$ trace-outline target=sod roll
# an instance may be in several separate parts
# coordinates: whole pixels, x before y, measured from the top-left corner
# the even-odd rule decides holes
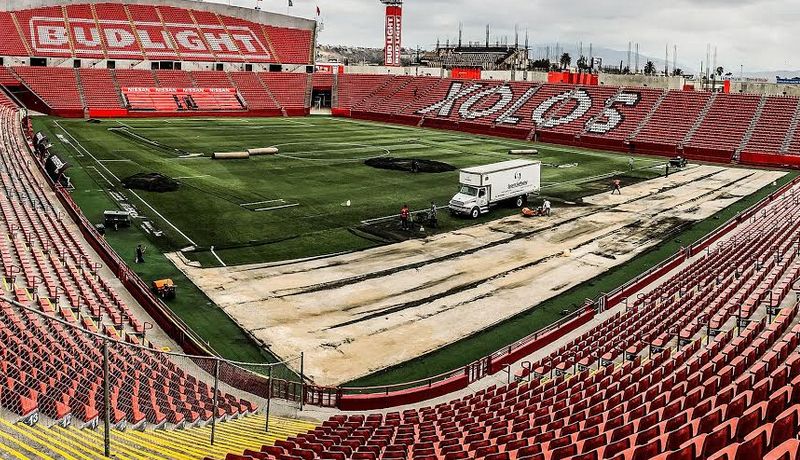
[[[267,147],[263,148],[259,148],[249,149],[246,151],[252,156],[277,154],[279,151],[277,147]]]
[[[539,153],[537,149],[511,149],[510,151],[509,149],[509,154],[514,155],[536,155]]]
[[[247,151],[242,151],[240,152],[216,152],[212,154],[212,159],[248,159],[250,155]]]

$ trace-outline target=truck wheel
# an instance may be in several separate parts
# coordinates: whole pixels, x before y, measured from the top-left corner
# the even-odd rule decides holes
[[[517,208],[521,208],[524,205],[525,201],[523,196],[516,197],[515,204]]]
[[[480,216],[480,212],[479,208],[476,207],[471,210],[470,215],[472,219],[476,219]]]

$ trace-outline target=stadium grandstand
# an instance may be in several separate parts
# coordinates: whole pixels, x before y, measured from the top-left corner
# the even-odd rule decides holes
[[[528,59],[528,51],[517,46],[465,46],[441,47],[426,53],[420,57],[421,64],[429,66],[449,69],[458,68],[475,68],[483,70],[508,70],[527,65]]]
[[[646,460],[800,459],[800,177],[800,98],[788,95],[701,91],[620,83],[607,85],[578,74],[480,73],[509,70],[527,62],[527,51],[514,47],[443,47],[425,55],[422,63],[447,70],[478,69],[477,77],[416,75],[401,68],[322,68],[314,62],[317,21],[214,3],[178,0],[25,1],[0,4],[0,459],[402,460]],[[368,236],[370,246],[342,245],[394,217],[358,214],[354,202],[376,192],[372,181],[389,189],[392,210],[403,189],[454,188],[458,174],[364,170],[366,179],[347,167],[414,150],[445,150],[457,168],[472,166],[457,157],[507,158],[512,151],[541,156],[549,175],[539,199],[563,186],[563,215],[526,219],[514,207],[502,219],[450,224],[441,216],[444,232],[393,240],[391,222]],[[518,299],[491,296],[533,284],[553,287],[551,317],[473,360],[454,357],[448,371],[376,385],[329,384],[318,369],[347,374],[330,363],[308,362],[326,352],[344,355],[356,339],[338,331],[364,320],[382,323],[372,337],[391,331],[390,319],[408,324],[482,299],[511,304]],[[120,239],[92,220],[108,212],[135,220],[130,240],[182,237],[171,249],[174,272],[203,295],[186,315],[137,271],[146,251],[137,248],[135,264],[120,254]],[[193,181],[222,178],[194,201],[154,205],[158,192],[122,190],[119,174],[139,172],[174,171],[180,188],[205,191]],[[223,257],[305,239],[322,240],[337,249],[324,254],[285,252],[260,264],[225,264]],[[225,324],[268,359],[245,363],[214,347],[208,332]],[[217,240],[250,225],[270,240],[204,247],[195,232],[213,224],[204,207],[223,214],[223,228],[212,228]],[[417,362],[458,342],[425,345],[443,331],[424,329],[386,342],[390,355],[418,345]],[[578,257],[598,271],[590,276],[571,271],[565,284],[520,275],[550,262],[569,272]],[[527,295],[523,311],[497,310],[461,339],[480,337],[533,308]],[[292,327],[325,337],[319,347],[300,342],[298,355],[276,355],[293,340]],[[313,196],[312,214],[272,217],[304,206],[277,191],[307,189]],[[334,238],[322,233],[319,221],[346,215],[357,222]],[[354,321],[337,316],[348,302],[371,306],[380,305]],[[396,371],[412,361],[353,362],[373,371]],[[183,129],[180,123],[190,123],[177,145],[151,132]],[[459,259],[492,250],[500,256],[483,266]],[[332,325],[309,330],[302,317],[334,316]],[[213,128],[225,131],[211,152],[201,142]],[[619,195],[608,194],[608,183],[619,176],[628,180]],[[592,294],[567,302],[558,297],[575,287]],[[325,116],[314,116],[313,100],[331,101]],[[250,190],[247,173],[275,188]],[[189,213],[194,230],[173,222],[179,213]],[[383,1],[399,22],[402,1]],[[612,273],[610,290],[595,286],[604,272]],[[196,328],[204,314],[218,322],[205,331]],[[374,285],[400,284],[401,293],[381,292]],[[251,225],[234,222],[243,215],[266,219]],[[404,277],[438,279],[406,287]],[[412,310],[425,303],[439,309],[434,315]],[[266,307],[252,318],[241,316],[246,307]],[[598,214],[625,215],[628,220],[602,221]],[[297,220],[308,226],[305,234],[292,236]],[[456,330],[465,317],[436,327]],[[446,264],[451,271],[425,272],[435,264]],[[248,301],[232,297],[244,283]],[[212,261],[190,258],[201,248]],[[311,308],[329,302],[334,313]],[[245,146],[239,136],[266,144]],[[619,267],[638,270],[623,279]],[[213,273],[220,284],[204,289]],[[64,171],[77,169],[74,185]],[[648,266],[636,257],[657,256]],[[279,302],[276,311],[259,302]],[[263,280],[275,286],[262,293]],[[657,221],[649,213],[671,215]]]

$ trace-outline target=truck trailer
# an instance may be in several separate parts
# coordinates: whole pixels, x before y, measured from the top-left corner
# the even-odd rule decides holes
[[[523,206],[529,195],[540,191],[541,169],[541,162],[525,160],[513,160],[481,166],[462,169],[459,175],[459,191],[449,202],[450,213],[468,215],[474,219],[481,214],[488,213],[491,208],[503,202],[507,202],[519,208]]]

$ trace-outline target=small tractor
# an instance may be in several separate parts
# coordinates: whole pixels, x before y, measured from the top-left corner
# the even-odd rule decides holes
[[[173,300],[176,296],[176,287],[172,279],[163,279],[159,280],[153,281],[152,285],[152,289],[153,293],[162,299],[167,300]]]

